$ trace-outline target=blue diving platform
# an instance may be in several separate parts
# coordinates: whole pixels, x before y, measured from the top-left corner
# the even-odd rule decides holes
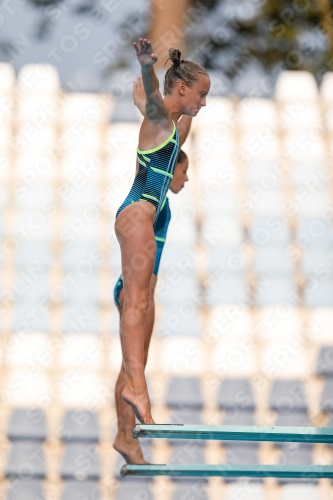
[[[146,424],[137,424],[134,428],[132,433],[134,438],[155,438],[178,439],[220,440],[243,441],[260,441],[283,442],[316,443],[320,443],[333,444],[333,428],[309,427],[266,426],[262,427],[258,426],[232,426],[186,425],[179,424],[175,425],[161,424],[150,425]]]

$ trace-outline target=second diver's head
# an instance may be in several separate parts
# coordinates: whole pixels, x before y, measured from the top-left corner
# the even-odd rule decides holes
[[[181,149],[176,163],[172,180],[170,184],[169,188],[172,192],[176,194],[180,192],[184,187],[185,183],[189,180],[187,175],[188,165],[189,164],[187,154]]]
[[[164,96],[173,96],[180,103],[182,113],[192,117],[196,116],[202,106],[206,106],[206,97],[210,88],[210,79],[206,70],[199,64],[193,61],[181,59],[181,52],[179,49],[169,48],[169,57],[173,64],[168,69],[165,75],[164,84]]]

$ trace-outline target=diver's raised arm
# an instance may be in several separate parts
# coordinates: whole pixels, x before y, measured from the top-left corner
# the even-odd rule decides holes
[[[145,114],[148,120],[159,121],[166,120],[169,116],[167,109],[164,103],[163,98],[159,90],[159,82],[154,70],[153,65],[158,61],[158,55],[154,54],[152,45],[149,40],[140,38],[138,46],[134,41],[134,46],[138,60],[141,66],[142,78],[143,85],[146,96],[146,110]]]

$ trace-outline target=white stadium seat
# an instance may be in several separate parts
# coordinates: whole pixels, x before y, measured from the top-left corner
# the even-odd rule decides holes
[[[323,77],[320,88],[320,93],[323,100],[330,103],[331,105],[333,102],[333,72],[326,72]]]
[[[12,65],[7,63],[1,62],[0,65],[0,95],[8,92],[11,91],[15,84],[15,73],[14,69]]]
[[[255,98],[244,98],[240,100],[236,109],[236,114],[237,126],[243,129],[251,129],[251,130],[265,126],[274,129],[278,124],[278,117],[276,105],[272,100]]]
[[[35,94],[40,93],[49,94],[57,92],[60,87],[59,77],[56,69],[54,66],[47,64],[28,64],[23,66],[18,75],[18,88],[21,98],[27,95],[35,93]]]
[[[310,102],[318,99],[319,95],[318,88],[314,77],[310,72],[302,71],[283,71],[279,76],[276,86],[275,93],[275,98],[279,101],[303,101]]]

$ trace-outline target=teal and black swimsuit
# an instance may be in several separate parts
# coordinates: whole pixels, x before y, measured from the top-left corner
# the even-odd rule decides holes
[[[164,245],[166,238],[168,228],[171,217],[168,198],[166,196],[164,203],[161,208],[154,230],[155,237],[156,243],[156,254],[154,267],[153,274],[157,275],[158,273],[161,257]],[[120,276],[115,286],[114,291],[114,299],[117,305],[121,307],[119,299],[119,295],[123,287],[123,281],[122,276]]]
[[[128,205],[134,202],[140,201],[144,201],[152,203],[156,209],[153,225],[156,243],[156,255],[153,273],[157,275],[161,257],[171,216],[168,200],[166,196],[172,178],[179,154],[180,149],[179,136],[175,123],[173,122],[173,130],[168,139],[159,146],[153,149],[146,151],[137,150],[138,161],[139,165],[138,171],[131,189],[125,200],[117,211],[116,216]],[[114,288],[114,298],[116,303],[120,306],[119,295],[123,287],[123,280],[121,275]]]
[[[152,203],[156,209],[153,225],[155,227],[171,181],[180,150],[179,135],[175,124],[173,121],[173,131],[169,138],[159,146],[153,149],[145,151],[137,150],[137,154],[139,165],[138,171],[133,184],[126,198],[116,213],[116,218],[125,207],[134,202],[143,201]]]

